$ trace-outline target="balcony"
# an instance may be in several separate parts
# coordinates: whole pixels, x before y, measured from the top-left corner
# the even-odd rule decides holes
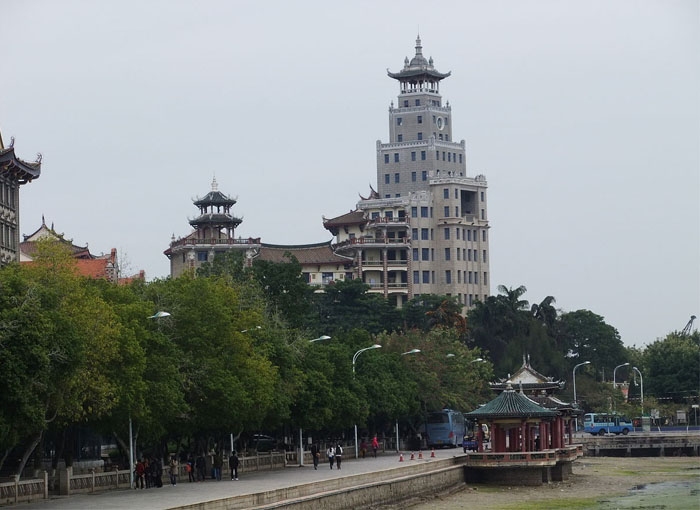
[[[260,245],[260,238],[249,238],[245,239],[241,238],[209,238],[205,239],[185,238],[186,239],[181,239],[171,242],[170,246],[171,250],[175,248],[186,246],[247,246],[255,247]]]
[[[409,227],[409,218],[404,216],[404,217],[391,218],[387,217],[381,217],[370,219],[367,224],[367,228],[375,228],[395,226],[398,227]]]

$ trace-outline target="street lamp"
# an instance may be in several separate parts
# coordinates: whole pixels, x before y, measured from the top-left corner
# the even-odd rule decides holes
[[[259,325],[248,329],[245,329],[240,331],[241,333],[245,333],[252,330],[258,330],[263,328]]]
[[[303,467],[304,463],[303,436],[303,431],[301,425],[299,428],[299,449],[298,453],[299,463],[299,467]],[[310,343],[314,343],[319,341],[323,341],[331,339],[331,336],[323,335],[319,337],[308,341]]]
[[[574,404],[578,403],[577,402],[576,387],[576,376],[575,376],[577,368],[584,365],[590,364],[590,361],[586,361],[576,365],[573,369],[573,396]],[[578,429],[578,415],[576,415],[575,418],[575,430],[577,433]]]
[[[482,362],[486,361],[482,358],[477,358],[473,360],[470,363]]]
[[[398,454],[399,452],[399,430],[398,417],[396,420],[395,432],[396,434],[396,448]],[[419,349],[415,348],[401,354],[402,355],[406,355],[419,353],[422,351]],[[448,353],[448,357],[450,356]],[[357,438],[356,441],[357,443]]]
[[[625,366],[629,366],[630,364],[631,363],[627,362],[625,363],[624,363],[615,367],[614,369],[613,380],[613,385],[615,389],[617,388],[616,383],[616,370],[621,367]]]
[[[633,366],[632,369],[638,373],[640,378],[641,390],[641,413],[642,417],[644,416],[644,412],[643,408],[644,404],[643,380],[643,378],[641,372],[638,368]]]
[[[355,367],[356,361],[359,355],[364,352],[368,350],[380,348],[383,346],[376,344],[372,345],[372,346],[358,350],[354,355],[352,359],[352,365],[353,379],[355,376]],[[355,458],[358,459],[358,444],[357,423],[354,426],[355,450]]]
[[[130,467],[129,471],[130,483],[130,488],[133,488],[134,484],[134,448],[133,433],[132,418],[129,412],[129,457]],[[146,317],[149,319],[157,319],[167,317],[172,315],[168,312],[162,311],[157,311],[154,315]]]

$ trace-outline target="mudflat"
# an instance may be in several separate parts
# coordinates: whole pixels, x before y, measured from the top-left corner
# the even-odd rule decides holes
[[[395,506],[381,507],[387,510],[395,508],[410,508],[414,510],[452,510],[468,508],[508,510],[576,509],[627,508],[647,508],[658,499],[664,506],[652,506],[656,508],[700,509],[700,457],[582,457],[573,464],[573,473],[567,481],[550,483],[535,487],[501,486],[478,484],[466,484],[461,488],[448,494],[439,494]]]

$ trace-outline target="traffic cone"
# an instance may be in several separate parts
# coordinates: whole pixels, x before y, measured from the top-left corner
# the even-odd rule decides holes
[[[410,458],[410,460],[415,460],[415,457],[413,452],[412,451]]]
[[[423,459],[422,450],[420,450],[419,453],[418,459],[421,460]]]
[[[404,461],[403,457],[403,453],[400,453],[399,460],[399,462],[403,462]]]
[[[431,458],[435,458],[435,452],[433,447],[431,450]]]

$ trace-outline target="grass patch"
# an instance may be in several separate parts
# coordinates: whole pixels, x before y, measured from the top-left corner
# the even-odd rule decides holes
[[[562,509],[573,510],[585,510],[599,507],[600,501],[596,498],[563,498],[554,500],[540,500],[522,501],[517,503],[509,504],[502,506],[500,510],[558,510]]]

